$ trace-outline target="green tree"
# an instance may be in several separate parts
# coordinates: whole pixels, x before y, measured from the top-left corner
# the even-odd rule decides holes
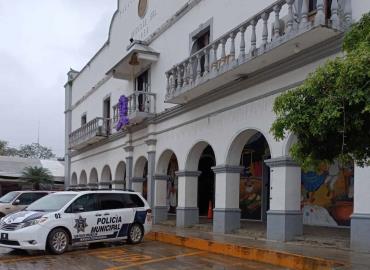
[[[55,155],[50,148],[41,145],[37,143],[33,143],[31,144],[25,145],[21,145],[18,151],[18,156],[26,158],[31,158],[46,159],[55,158]]]
[[[301,86],[285,93],[276,98],[273,109],[277,116],[271,128],[271,132],[277,140],[284,139],[289,132],[295,134],[298,140],[291,148],[291,156],[305,169],[316,169],[321,162],[331,163],[338,158],[342,163],[355,162],[361,166],[369,163],[370,151],[370,12],[357,23],[353,25],[345,37],[343,46],[344,56],[329,61],[310,75]]]
[[[53,177],[50,171],[46,168],[35,166],[31,166],[24,168],[21,178],[32,184],[35,190],[39,190],[42,184],[53,184]]]

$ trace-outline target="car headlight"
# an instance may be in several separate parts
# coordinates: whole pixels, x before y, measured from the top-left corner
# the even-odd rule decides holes
[[[21,224],[20,228],[23,228],[39,224],[45,223],[47,221],[47,217],[40,217],[42,218],[35,219],[21,223],[20,226]]]

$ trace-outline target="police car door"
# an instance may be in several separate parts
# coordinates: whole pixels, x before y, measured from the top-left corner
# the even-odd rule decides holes
[[[126,225],[127,215],[132,214],[129,209],[125,209],[123,201],[120,193],[110,192],[111,193],[98,193],[98,200],[102,215],[102,216],[98,218],[95,225],[92,230],[100,236],[106,239],[113,239],[119,237],[123,237],[127,235],[127,229]]]
[[[87,242],[97,240],[96,235],[92,232],[92,228],[95,226],[97,218],[101,217],[101,212],[98,207],[96,194],[86,194],[79,197],[67,208],[66,213],[69,217],[68,223],[68,227],[72,235],[72,243],[78,243]],[[62,220],[65,218],[61,216]]]

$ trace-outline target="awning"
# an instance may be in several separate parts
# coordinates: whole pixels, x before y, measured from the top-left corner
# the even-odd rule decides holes
[[[107,75],[111,75],[115,78],[127,80],[131,80],[138,76],[138,75],[144,71],[153,63],[157,61],[159,57],[159,53],[155,51],[151,48],[142,42],[138,41],[133,41],[132,45],[130,45],[128,54],[124,57],[105,74]]]

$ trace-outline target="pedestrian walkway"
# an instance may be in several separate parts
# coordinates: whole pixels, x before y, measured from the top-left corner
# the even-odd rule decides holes
[[[153,225],[153,233],[147,236],[150,239],[192,248],[196,248],[220,254],[282,266],[291,269],[346,269],[370,270],[370,253],[364,253],[354,252],[346,248],[334,248],[331,246],[316,246],[309,242],[306,244],[303,237],[298,245],[297,241],[284,243],[259,239],[253,239],[249,236],[244,236],[240,234],[218,234],[197,228],[183,229],[172,226],[164,225]]]

